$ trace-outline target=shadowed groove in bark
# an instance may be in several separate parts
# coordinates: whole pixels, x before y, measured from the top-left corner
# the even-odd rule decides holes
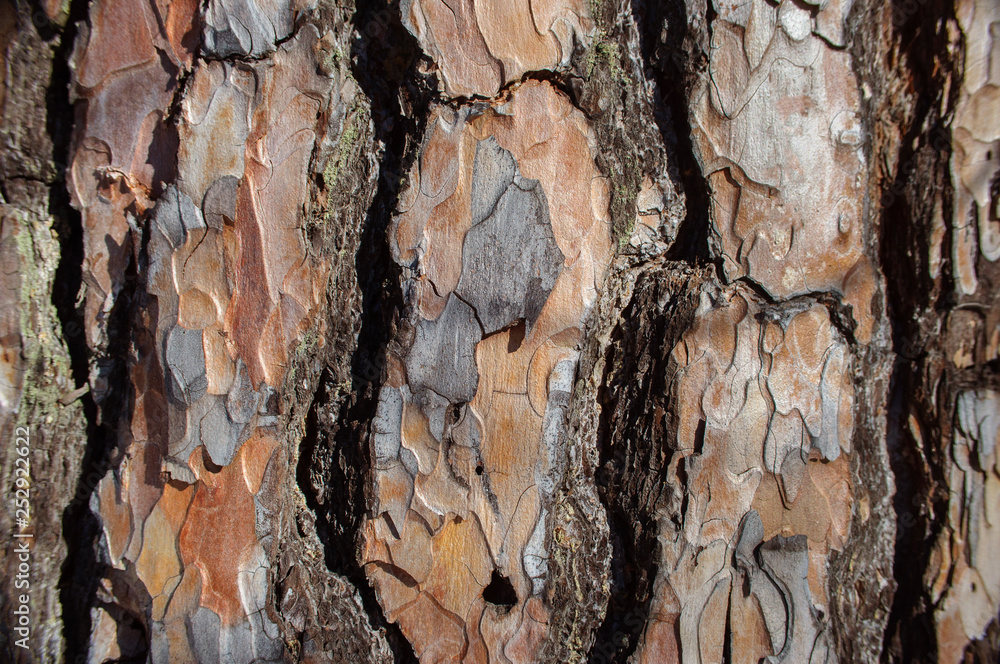
[[[681,284],[691,284],[690,276],[681,276],[687,267],[709,263],[709,247],[708,188],[692,148],[687,102],[696,74],[706,66],[698,35],[692,35],[685,2],[659,3],[631,0],[621,4],[620,11],[631,12],[637,29],[644,73],[654,83],[653,118],[666,150],[667,163],[660,166],[686,198],[686,213],[666,258],[674,262],[658,268],[641,266],[632,301],[624,308],[606,351],[607,372],[599,395],[602,411],[599,434],[600,468],[596,476],[600,498],[607,511],[611,545],[611,592],[608,608],[589,654],[590,663],[626,662],[636,650],[649,614],[658,559],[657,510],[675,498],[677,502],[687,498],[664,496],[664,479],[674,441],[671,425],[657,419],[655,412],[670,413],[668,362],[673,345],[688,326],[695,306]],[[603,132],[598,118],[598,136],[617,150],[630,147],[642,155],[643,145],[621,146],[619,137]],[[609,13],[616,3],[602,3],[598,10]],[[669,510],[676,520],[685,507],[681,504],[678,509]],[[598,16],[599,24],[614,22],[606,16]],[[634,202],[626,214],[635,215]],[[635,96],[646,104],[644,93]],[[619,105],[628,98],[623,92]]]
[[[600,469],[596,477],[601,498],[607,510],[613,548],[610,606],[590,653],[590,664],[623,663],[633,654],[649,614],[658,557],[658,513],[665,511],[679,516],[684,510],[666,509],[680,500],[664,482],[676,443],[676,426],[669,414],[670,352],[690,324],[697,301],[697,280],[681,271],[683,266],[671,266],[682,275],[671,274],[671,268],[648,271],[639,275],[632,300],[624,309],[606,350],[605,361],[609,368],[598,396],[603,406],[598,437],[600,445]]]
[[[948,486],[945,472],[948,461],[941,442],[951,436],[942,428],[949,425],[932,416],[925,420],[926,429],[922,445],[908,429],[908,404],[921,404],[932,414],[938,395],[928,393],[924,381],[936,342],[920,319],[947,311],[954,291],[949,246],[951,233],[945,232],[942,254],[943,288],[936,294],[928,263],[936,192],[941,196],[940,206],[950,210],[952,194],[949,173],[951,135],[948,126],[956,98],[940,99],[946,80],[961,80],[961,60],[949,62],[951,69],[939,67],[939,59],[948,54],[947,20],[954,20],[954,7],[948,2],[933,2],[894,27],[893,33],[903,53],[913,91],[910,97],[914,106],[909,127],[904,130],[895,174],[882,200],[880,260],[886,279],[888,312],[896,358],[890,383],[886,437],[897,492],[893,500],[897,523],[896,549],[893,572],[897,587],[884,636],[882,661],[902,664],[921,661],[923,657],[938,650],[934,624],[935,604],[924,588],[924,574],[929,568],[934,544],[948,520]],[[906,16],[903,2],[893,2],[896,16]],[[945,375],[944,393],[954,389]]]
[[[76,21],[86,19],[87,3],[82,0],[77,0],[71,4],[70,17],[64,30],[51,36],[59,36],[60,42],[53,61],[53,72],[46,94],[47,111],[46,126],[53,143],[53,160],[56,166],[58,179],[50,189],[49,211],[53,218],[61,250],[53,284],[52,301],[59,317],[65,342],[69,350],[75,387],[79,388],[88,382],[88,350],[84,330],[82,312],[75,307],[82,284],[82,265],[84,258],[82,219],[80,213],[71,206],[66,181],[73,124],[73,109],[69,99],[71,73],[68,60],[76,38]],[[35,10],[35,16],[41,16],[41,10]]]
[[[117,428],[112,424],[128,420],[133,396],[128,375],[129,330],[133,312],[131,304],[136,293],[137,275],[135,263],[130,262],[126,274],[126,283],[108,317],[109,342],[108,349],[109,363],[106,378],[109,386],[114,386],[104,399],[99,418],[96,404],[90,392],[82,397],[88,428],[88,440],[74,497],[64,516],[64,536],[72,554],[67,557],[60,582],[64,621],[64,632],[67,644],[67,658],[87,655],[91,625],[90,610],[95,600],[99,568],[103,565],[98,552],[99,542],[104,533],[100,521],[91,509],[90,502],[100,480],[113,465],[117,448]]]
[[[63,564],[59,583],[67,661],[87,661],[91,626],[90,611],[95,599],[97,572],[101,564],[97,554],[97,544],[101,534],[100,522],[90,509],[90,499],[101,477],[107,472],[116,444],[115,428],[111,425],[128,413],[127,374],[128,329],[131,302],[136,283],[135,265],[130,265],[127,284],[109,318],[109,355],[111,360],[108,384],[115,390],[107,396],[103,418],[99,422],[97,405],[89,390],[81,398],[87,429],[87,443],[73,498],[64,513],[63,534],[70,554]],[[84,258],[82,217],[71,205],[66,180],[74,116],[73,106],[70,100],[71,71],[69,62],[78,32],[76,23],[88,20],[87,0],[73,0],[69,6],[69,16],[63,28],[44,23],[38,30],[47,39],[60,39],[54,53],[52,74],[46,93],[47,114],[46,125],[53,144],[53,158],[58,176],[50,190],[49,207],[60,247],[60,256],[53,283],[52,296],[70,358],[73,379],[77,389],[87,384],[90,354],[83,325],[82,311],[76,307],[82,283],[82,267]],[[33,15],[37,20],[45,15],[36,4]]]
[[[310,508],[316,513],[318,533],[324,545],[328,569],[343,576],[356,587],[373,627],[384,629],[396,663],[417,662],[411,647],[397,625],[387,621],[358,559],[360,528],[369,502],[365,493],[371,467],[367,446],[368,431],[376,409],[385,364],[386,352],[402,303],[398,267],[391,258],[386,231],[394,213],[403,178],[412,161],[423,130],[430,95],[417,79],[416,64],[421,52],[413,37],[403,28],[397,6],[379,7],[360,2],[353,20],[356,32],[351,55],[353,74],[370,102],[379,157],[377,191],[363,223],[355,261],[357,280],[362,293],[361,330],[351,364],[351,391],[337,413],[330,413],[333,425],[325,427],[320,416],[333,387],[331,374],[325,370],[309,414],[297,477]]]
[[[688,98],[696,76],[707,67],[707,59],[699,43],[698,36],[691,33],[685,2],[649,2],[645,0],[631,0],[632,11],[638,25],[643,61],[655,81],[654,116],[670,156],[677,165],[677,179],[686,198],[686,217],[678,229],[678,235],[667,256],[671,260],[701,263],[710,261],[709,244],[709,195],[708,186],[694,153],[691,139]]]

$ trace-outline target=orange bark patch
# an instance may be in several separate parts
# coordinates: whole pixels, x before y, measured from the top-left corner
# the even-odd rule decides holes
[[[238,576],[242,556],[256,545],[255,508],[252,494],[248,490],[239,458],[216,474],[218,484],[214,487],[198,483],[187,518],[180,532],[180,550],[185,565],[196,565],[202,576],[202,605],[219,615],[223,625],[237,625],[245,620],[238,584]]]

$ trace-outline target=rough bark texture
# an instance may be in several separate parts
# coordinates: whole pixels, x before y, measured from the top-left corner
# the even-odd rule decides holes
[[[0,642],[4,660],[51,662],[441,662],[738,663],[996,662],[1000,656],[1000,9],[995,0],[750,0],[739,4],[692,0],[381,0],[347,5],[327,0],[0,0],[0,369],[0,475],[10,500],[0,519],[5,545]]]

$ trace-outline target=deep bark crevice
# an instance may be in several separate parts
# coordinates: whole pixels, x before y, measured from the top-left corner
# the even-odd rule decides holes
[[[935,2],[903,20],[893,20],[899,51],[897,66],[905,71],[911,86],[909,117],[899,117],[903,130],[894,174],[882,198],[880,262],[886,278],[887,313],[892,330],[893,349],[897,354],[889,384],[887,429],[886,433],[891,471],[895,477],[896,545],[893,574],[897,586],[884,635],[883,662],[913,663],[938,650],[934,624],[935,604],[924,587],[924,575],[929,568],[934,544],[948,522],[947,454],[948,424],[933,416],[938,396],[950,401],[954,391],[946,369],[940,396],[927,392],[928,373],[943,359],[931,319],[946,314],[955,289],[949,250],[950,227],[945,234],[941,268],[943,286],[936,288],[929,266],[931,226],[935,204],[950,208],[951,194],[949,167],[951,136],[949,121],[956,97],[941,99],[941,93],[950,78],[952,91],[960,86],[962,63],[948,57],[949,39],[945,25],[954,19],[954,8],[947,2]],[[908,404],[922,404],[930,416],[922,418],[923,440],[917,440],[910,428]],[[893,17],[908,16],[902,2],[895,2]]]
[[[335,387],[331,373],[325,370],[308,416],[297,479],[317,520],[317,531],[324,546],[327,568],[348,580],[357,590],[372,627],[384,630],[396,662],[403,664],[417,661],[412,649],[397,625],[386,620],[359,560],[360,528],[368,509],[367,487],[371,467],[367,445],[368,428],[375,414],[387,353],[403,305],[399,270],[392,258],[386,235],[406,173],[414,161],[430,99],[427,85],[415,72],[420,52],[416,42],[402,26],[397,7],[381,9],[362,3],[352,19],[356,34],[352,44],[352,72],[371,104],[379,169],[375,196],[364,220],[354,261],[356,277],[361,293],[360,331],[351,362],[351,393],[333,413],[325,406]],[[330,488],[318,497],[316,487]]]
[[[707,58],[700,44],[700,36],[692,32],[685,2],[660,3],[643,0],[629,0],[638,28],[643,61],[655,81],[654,117],[676,171],[675,175],[686,198],[686,215],[679,227],[677,237],[666,257],[671,260],[702,264],[713,262],[710,250],[710,193],[692,144],[688,101],[697,77],[707,68]],[[721,259],[717,259],[717,268],[721,268]]]
[[[539,81],[546,82],[566,95],[574,106],[581,110],[586,116],[586,111],[580,107],[578,100],[579,96],[579,89],[582,79],[571,70],[532,70],[524,73],[520,78],[508,82],[501,86],[496,95],[491,97],[477,96],[470,97],[462,95],[454,96],[448,96],[439,89],[431,86],[433,79],[427,78],[425,82],[429,86],[424,90],[427,96],[427,103],[435,105],[445,105],[455,109],[465,106],[483,105],[502,98],[521,85],[529,81]]]
[[[127,360],[130,307],[136,284],[135,266],[131,264],[128,282],[109,318],[109,384],[118,388],[107,396],[100,415],[93,395],[87,391],[80,397],[87,430],[80,475],[76,483],[72,500],[64,512],[63,535],[70,553],[63,563],[59,583],[66,661],[87,661],[91,626],[90,610],[94,603],[100,565],[96,544],[102,535],[101,524],[90,508],[90,499],[100,479],[107,471],[116,446],[116,433],[113,423],[127,417]],[[52,74],[46,90],[46,126],[53,145],[53,161],[56,167],[56,179],[50,188],[49,207],[60,248],[60,255],[53,282],[52,297],[70,359],[72,376],[77,389],[88,384],[91,353],[87,345],[82,310],[76,305],[83,284],[82,275],[84,256],[82,216],[72,205],[66,183],[75,113],[70,97],[71,73],[70,59],[78,33],[77,23],[87,21],[89,4],[86,0],[72,0],[65,28],[46,23],[38,31],[47,39],[59,39],[53,58]],[[42,10],[36,7],[33,17],[44,17]]]
[[[670,417],[668,363],[672,348],[690,322],[694,304],[681,282],[690,288],[691,278],[682,276],[685,266],[710,264],[709,192],[691,142],[688,105],[689,93],[705,63],[698,35],[692,35],[686,3],[649,3],[642,0],[628,0],[619,9],[633,18],[643,71],[634,73],[635,81],[619,75],[632,90],[623,90],[618,106],[625,107],[646,95],[638,91],[640,76],[652,81],[654,128],[666,151],[659,165],[642,140],[643,128],[606,128],[600,117],[594,118],[600,142],[616,153],[630,152],[617,158],[628,167],[630,153],[638,155],[637,173],[624,172],[616,182],[612,208],[616,231],[623,225],[617,217],[636,214],[634,199],[617,194],[621,188],[638,186],[643,174],[665,173],[685,199],[685,214],[662,268],[641,264],[632,300],[625,307],[605,353],[606,371],[598,397],[602,405],[598,442],[600,466],[596,476],[599,496],[607,512],[611,549],[611,593],[606,614],[596,632],[589,656],[590,663],[626,662],[636,650],[651,610],[652,585],[658,571],[660,515],[665,503],[676,502],[669,514],[682,514],[684,496],[663,495],[673,491],[663,485],[675,441]],[[628,46],[624,28],[607,16],[598,16],[599,23],[616,25],[608,37]],[[605,171],[615,164],[600,164]]]
[[[598,433],[600,468],[596,476],[599,495],[607,511],[612,545],[611,572],[611,592],[608,609],[590,652],[590,664],[623,663],[634,653],[649,616],[653,582],[658,569],[660,512],[677,514],[681,499],[666,482],[666,475],[676,444],[676,424],[670,414],[671,350],[690,324],[697,301],[696,276],[673,273],[668,263],[666,269],[645,271],[638,278],[633,297],[625,307],[604,354],[608,371],[598,394],[602,409]]]

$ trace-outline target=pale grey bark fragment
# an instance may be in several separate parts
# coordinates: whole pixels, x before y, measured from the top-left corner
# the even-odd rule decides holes
[[[235,375],[225,395],[210,394],[206,363],[204,330],[184,327],[179,321],[180,294],[176,291],[177,273],[184,269],[187,259],[198,250],[208,234],[218,232],[206,225],[201,212],[184,192],[170,184],[152,212],[152,232],[147,247],[149,266],[149,294],[155,298],[157,346],[161,355],[170,398],[167,405],[168,431],[153,431],[154,435],[165,437],[168,442],[169,463],[187,466],[189,454],[199,445],[204,445],[213,463],[219,466],[228,466],[249,433],[249,427],[267,424],[267,413],[260,412],[269,386],[254,390],[242,357],[236,361]],[[177,479],[189,475],[174,471]]]
[[[205,30],[204,35],[204,47],[207,54],[219,58],[238,56],[259,58],[274,52],[277,43],[289,36],[294,24],[293,3],[289,0],[209,0],[204,11]]]
[[[759,547],[758,554],[761,567],[780,589],[787,612],[787,624],[783,646],[777,654],[767,658],[769,664],[826,664],[829,660],[829,647],[823,632],[818,631],[813,611],[808,578],[809,560],[806,535],[798,535],[791,537],[779,536],[765,542]]]
[[[466,233],[463,251],[462,275],[455,292],[474,308],[486,334],[491,334],[524,319],[528,332],[540,313],[560,273],[564,257],[555,240],[549,219],[546,197],[538,182],[518,177],[503,192],[491,213]],[[484,188],[494,183],[484,183]]]
[[[175,326],[167,333],[165,347],[165,360],[169,371],[172,396],[181,404],[188,406],[204,397],[207,387],[207,383],[202,331]]]
[[[226,175],[215,180],[205,194],[202,206],[202,210],[206,223],[215,230],[221,230],[225,223],[233,223],[236,216],[237,195],[239,179],[232,175]]]
[[[471,224],[476,225],[491,215],[502,195],[513,182],[516,171],[516,164],[510,152],[502,148],[492,135],[477,143],[474,162],[471,210]]]
[[[478,375],[474,354],[475,346],[482,337],[482,330],[471,307],[459,298],[451,295],[442,313],[436,320],[421,319],[417,324],[414,342],[406,358],[406,367],[410,388],[418,399],[424,390],[429,389],[452,403],[472,401],[478,384]]]

